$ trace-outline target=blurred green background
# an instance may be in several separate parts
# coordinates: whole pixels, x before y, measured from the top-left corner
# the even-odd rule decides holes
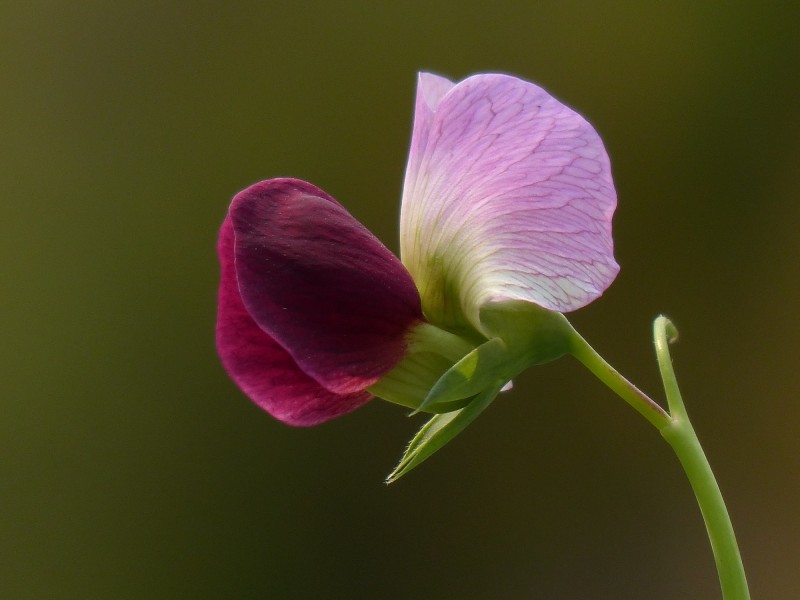
[[[699,513],[678,463],[654,429],[569,358],[530,371],[460,438],[406,479],[388,488],[381,483],[420,421],[381,401],[320,428],[286,428],[253,406],[226,377],[216,357],[213,341],[217,276],[215,237],[231,195],[258,179],[288,175],[310,180],[334,195],[394,250],[417,70],[431,70],[457,79],[478,71],[504,71],[535,81],[593,121],[612,157],[620,203],[615,222],[616,254],[622,273],[602,299],[571,317],[580,331],[620,370],[660,399],[650,333],[651,319],[665,310],[683,333],[673,354],[687,404],[730,506],[755,599],[795,600],[800,570],[800,362],[797,351],[800,292],[800,8],[793,2],[439,2],[41,2],[4,2],[0,8],[0,268],[2,272],[0,418],[0,592],[4,598],[571,599],[718,598],[716,575]]]

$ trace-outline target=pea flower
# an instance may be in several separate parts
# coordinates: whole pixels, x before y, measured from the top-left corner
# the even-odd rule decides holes
[[[587,121],[534,84],[507,75],[479,73],[458,83],[424,72],[418,79],[413,132],[403,191],[400,225],[401,261],[327,193],[309,183],[287,178],[262,181],[235,195],[217,242],[221,269],[216,345],[225,368],[248,397],[281,421],[301,426],[318,424],[358,408],[374,395],[434,415],[410,445],[399,472],[412,468],[466,426],[524,368],[570,352],[570,329],[562,314],[586,305],[602,294],[618,273],[611,235],[611,221],[616,202],[609,161],[599,136]]]

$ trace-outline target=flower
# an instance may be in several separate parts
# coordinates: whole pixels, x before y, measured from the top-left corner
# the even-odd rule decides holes
[[[423,72],[419,77],[411,148],[405,177],[400,226],[402,263],[328,194],[313,185],[296,179],[273,179],[258,183],[235,195],[220,233],[218,251],[222,269],[217,327],[217,347],[225,368],[247,396],[280,420],[295,425],[314,425],[351,411],[368,401],[372,394],[419,409],[454,413],[434,422],[433,428],[471,420],[474,411],[456,416],[466,404],[485,406],[503,385],[525,367],[569,352],[561,313],[583,307],[603,293],[619,271],[612,254],[611,221],[616,202],[608,157],[595,130],[582,117],[533,84],[508,75],[480,74],[457,83]]]

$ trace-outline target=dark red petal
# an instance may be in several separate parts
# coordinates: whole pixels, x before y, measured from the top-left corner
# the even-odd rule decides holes
[[[365,391],[341,395],[326,390],[300,369],[288,353],[256,324],[243,305],[239,293],[234,264],[234,235],[230,218],[226,218],[221,228],[218,245],[218,252],[221,265],[217,327],[217,348],[223,364],[230,376],[254,402],[280,420],[292,425],[301,426],[315,425],[351,411],[367,402],[371,396]]]
[[[247,311],[257,324],[287,351],[303,371],[331,391],[346,393],[362,390],[393,368],[406,353],[406,333],[422,318],[419,295],[412,279],[398,259],[335,200],[319,188],[302,181],[291,179],[273,179],[256,184],[239,193],[232,202],[229,213],[235,234],[235,262],[240,294]]]

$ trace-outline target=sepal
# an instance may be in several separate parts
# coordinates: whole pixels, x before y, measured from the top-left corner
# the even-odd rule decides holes
[[[455,437],[490,404],[502,389],[507,389],[510,381],[529,366],[553,360],[567,353],[573,340],[574,330],[563,315],[527,302],[512,301],[491,303],[482,307],[480,313],[482,331],[491,338],[470,351],[448,369],[443,372],[414,412],[441,412],[430,419],[411,441],[400,462],[387,479],[387,483],[393,482],[428,458]]]
[[[522,369],[510,354],[507,344],[500,338],[493,338],[474,349],[444,373],[431,389],[423,401],[414,412],[426,411],[432,406],[446,407],[457,401],[474,396],[499,382],[506,383]],[[457,408],[454,404],[453,409]]]
[[[411,441],[399,463],[386,480],[386,484],[394,482],[420,464],[453,439],[471,423],[494,400],[504,383],[500,382],[476,395],[464,408],[443,414],[435,415],[423,426]]]
[[[368,388],[370,393],[384,400],[413,409],[415,413],[421,410],[433,413],[447,412],[463,407],[467,402],[442,404],[426,400],[432,388],[452,366],[473,350],[474,346],[473,342],[425,322],[420,322],[415,325],[407,336],[407,353],[401,362],[379,380]],[[459,397],[465,399],[481,390]],[[424,401],[425,407],[420,406]]]
[[[424,400],[416,408],[415,412],[430,411],[432,406],[436,406],[439,412],[446,410],[449,404],[471,397],[500,382],[506,384],[528,367],[558,358],[568,352],[574,330],[563,315],[526,302],[514,301],[487,304],[480,310],[482,330],[490,339],[467,354],[443,374],[430,389]],[[452,409],[459,408],[454,403]]]
[[[529,302],[521,301],[503,301],[484,304],[479,311],[482,333],[489,338],[500,337],[506,344],[510,355],[517,361],[524,362],[523,368],[555,360],[568,353],[576,332],[564,315]]]

